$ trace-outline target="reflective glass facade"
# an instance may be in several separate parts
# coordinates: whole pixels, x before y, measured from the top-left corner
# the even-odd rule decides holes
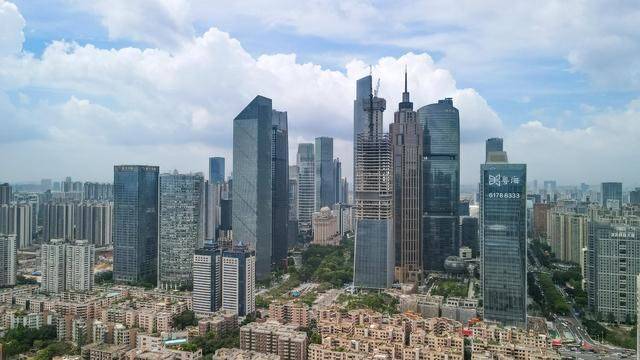
[[[288,136],[287,113],[274,110],[272,116],[272,142],[271,146],[272,160],[272,217],[272,263],[276,264],[286,259],[287,254],[288,234],[289,196]]]
[[[221,157],[209,157],[209,182],[213,184],[219,184],[224,182],[225,174],[225,158]]]
[[[601,184],[602,204],[603,207],[606,208],[620,209],[622,206],[622,183],[618,182],[605,182]]]
[[[503,151],[503,139],[501,138],[491,138],[486,140],[486,159],[485,161],[489,162],[489,153],[492,152],[499,152]]]
[[[269,275],[271,267],[272,241],[272,178],[271,174],[272,110],[272,100],[258,95],[234,120],[233,141],[233,193],[232,222],[234,244],[245,244],[256,253],[256,276],[261,280]]]
[[[483,291],[484,319],[498,321],[505,325],[526,326],[527,296],[526,191],[526,164],[481,164],[480,244],[481,248],[481,278]]]
[[[423,261],[425,270],[443,270],[445,259],[449,256],[458,256],[459,245],[458,229],[459,225],[458,211],[460,192],[459,188],[460,178],[460,137],[459,114],[451,99],[448,98],[423,107],[418,110],[418,119],[424,130],[423,163],[423,223]]]
[[[310,231],[311,227],[312,215],[314,211],[315,195],[315,182],[314,178],[315,173],[314,164],[314,144],[308,143],[302,143],[298,145],[297,159],[298,175],[298,191],[297,204],[299,227],[300,231]]]
[[[336,188],[335,167],[333,163],[333,138],[329,137],[319,137],[315,139],[315,211],[319,211],[323,207],[333,208],[335,201]]]
[[[120,165],[114,167],[114,213],[113,220],[114,268],[114,280],[121,282],[143,282],[156,284],[158,228],[158,214],[159,168],[154,166]]]

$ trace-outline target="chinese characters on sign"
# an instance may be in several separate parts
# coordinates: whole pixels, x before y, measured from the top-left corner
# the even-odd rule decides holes
[[[517,176],[509,176],[498,174],[494,175],[489,175],[489,186],[497,186],[499,187],[504,185],[505,186],[511,184],[519,184],[521,179]]]

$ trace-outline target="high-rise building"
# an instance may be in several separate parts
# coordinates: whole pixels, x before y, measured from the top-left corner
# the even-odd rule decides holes
[[[113,203],[106,201],[86,201],[75,205],[74,225],[74,239],[86,239],[92,244],[98,247],[112,245]],[[51,205],[47,208],[51,209]]]
[[[588,228],[588,219],[587,215],[567,211],[560,208],[548,211],[547,218],[547,242],[555,256],[559,260],[583,265],[582,249],[587,246]]]
[[[640,188],[635,188],[635,190],[630,191],[630,204],[635,205],[640,205]]]
[[[315,185],[314,148],[314,144],[308,143],[300,143],[298,146],[297,158],[298,176],[298,194],[297,198],[298,202],[297,206],[299,223],[299,230],[305,232],[310,231],[311,227],[312,215],[315,209]]]
[[[390,133],[393,163],[392,169],[393,177],[393,214],[394,226],[396,278],[400,283],[411,282],[416,283],[420,281],[423,272],[422,257],[422,160],[423,130],[417,119],[417,114],[414,110],[407,87],[407,74],[405,70],[405,90],[402,95],[402,100],[399,104],[399,109],[394,115],[394,121],[390,126]]]
[[[603,320],[629,323],[637,317],[635,299],[637,289],[635,279],[640,268],[640,219],[636,216],[603,216],[589,221],[586,273],[587,277],[586,287],[589,307],[594,314],[599,314]]]
[[[330,207],[323,207],[320,211],[313,214],[313,244],[322,245],[332,245],[336,246],[340,244],[341,237],[339,232],[338,223],[338,215],[331,211]]]
[[[69,201],[57,203],[50,202],[42,204],[41,212],[43,221],[43,236],[42,241],[47,242],[53,239],[59,239],[72,240],[76,238],[76,224],[75,217],[76,207],[74,203]]]
[[[348,181],[346,177],[340,178],[339,195],[338,203],[346,204],[350,204],[349,195],[349,185]]]
[[[210,313],[220,310],[222,299],[222,254],[220,249],[214,244],[207,244],[204,248],[196,250],[193,259],[193,290],[192,295],[193,311],[199,313]]]
[[[475,257],[479,256],[480,251],[479,247],[478,232],[478,218],[469,216],[460,216],[460,232],[461,246],[469,247],[472,251],[472,256]]]
[[[533,233],[534,239],[538,239],[542,237],[547,238],[547,222],[548,214],[551,209],[550,203],[535,203],[533,206]]]
[[[114,200],[113,229],[114,261],[113,265],[114,279],[119,282],[141,282],[155,284],[157,279],[158,206],[159,180],[159,170],[157,166],[119,165],[114,167]]]
[[[288,135],[287,112],[279,111],[274,110],[272,116],[271,172],[272,180],[272,255],[271,264],[278,264],[282,262],[287,258],[288,240],[289,208],[289,178]]]
[[[253,250],[249,250],[246,246],[240,244],[229,250],[222,251],[222,308],[233,312],[241,316],[245,316],[255,312],[255,298],[256,254]]]
[[[225,157],[210,157],[209,160],[209,179],[208,179],[211,184],[219,184],[225,181]]]
[[[501,138],[490,138],[486,140],[486,144],[485,149],[486,155],[485,162],[489,162],[489,153],[492,152],[503,152],[503,139]]]
[[[65,260],[65,284],[64,286],[66,291],[72,291],[85,292],[92,291],[94,286],[95,247],[86,240],[76,240],[75,243],[64,244]]]
[[[16,284],[17,256],[15,235],[0,234],[0,286],[12,286]]]
[[[159,232],[158,245],[158,284],[160,288],[174,290],[184,288],[189,288],[192,284],[192,262],[195,250],[203,247],[204,241],[204,177],[200,174],[179,174],[175,172],[171,174],[160,174]]]
[[[603,182],[601,185],[602,207],[608,209],[612,209],[616,210],[621,209],[623,203],[622,198],[622,183],[618,182]]]
[[[272,100],[258,95],[234,118],[233,139],[233,192],[234,204],[232,209],[233,221],[233,240],[234,244],[244,243],[251,249],[256,251],[256,275],[260,280],[270,275],[272,261],[272,162]]]
[[[369,92],[369,100],[362,103],[367,122],[362,132],[357,135],[355,164],[355,234],[354,267],[354,286],[360,288],[383,289],[391,286],[394,278],[394,266],[395,258],[394,254],[392,196],[392,167],[391,144],[389,137],[383,130],[383,112],[386,106],[385,100],[374,95],[370,87]]]
[[[2,183],[4,184],[0,184],[0,205],[6,204],[10,204],[13,201],[12,188],[8,183]]]
[[[356,166],[355,162],[356,156],[356,146],[358,135],[362,133],[367,128],[369,120],[368,116],[365,111],[365,105],[369,102],[372,91],[372,75],[368,75],[356,81],[356,95],[354,101],[354,132],[353,142],[354,146],[353,155],[354,162],[353,166],[354,186],[354,190],[356,187],[356,181],[355,177],[356,171]]]
[[[341,198],[341,190],[342,168],[342,164],[339,158],[337,158],[333,160],[334,187],[335,189],[334,204],[339,203]]]
[[[498,321],[505,325],[526,326],[527,320],[527,294],[526,191],[526,164],[488,163],[481,165],[480,214],[481,281],[483,293],[484,319]]]
[[[335,203],[335,195],[336,191],[333,158],[333,138],[329,137],[317,137],[315,140],[315,211],[319,211],[323,207],[332,207]]]
[[[289,220],[298,222],[298,165],[293,165],[289,167]]]
[[[40,253],[41,263],[41,271],[42,275],[41,282],[41,290],[45,292],[56,293],[60,293],[65,291],[65,258],[66,254],[64,240],[62,239],[52,239],[48,244],[42,244]]]
[[[425,270],[443,270],[445,259],[450,256],[457,256],[459,247],[458,225],[459,227],[458,208],[460,193],[460,138],[459,115],[458,111],[453,105],[452,98],[447,98],[436,103],[424,106],[417,111],[419,121],[423,128],[424,133],[423,142],[423,176],[422,180],[423,188],[423,261]]]
[[[19,203],[4,204],[0,205],[0,234],[11,234],[15,235],[16,245],[16,249],[28,248],[32,243],[33,235],[35,226],[34,209],[37,205],[23,202]]]
[[[84,190],[83,200],[113,201],[113,185],[108,183],[103,183],[85,182],[83,185],[83,192]]]

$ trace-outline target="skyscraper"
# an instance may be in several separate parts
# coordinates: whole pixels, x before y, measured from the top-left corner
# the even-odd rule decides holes
[[[157,279],[158,203],[159,180],[158,175],[160,169],[156,166],[120,165],[114,167],[114,231],[113,235],[114,251],[114,280],[121,282],[141,282],[155,284]]]
[[[356,81],[356,94],[354,102],[354,130],[353,141],[354,147],[353,156],[354,162],[353,166],[354,190],[356,186],[355,171],[356,166],[355,162],[356,156],[356,146],[358,135],[362,133],[366,128],[368,124],[368,117],[365,111],[365,105],[369,102],[372,89],[372,75],[368,75]]]
[[[640,205],[640,188],[635,188],[635,190],[630,191],[630,204],[635,205]]]
[[[394,121],[390,126],[389,132],[391,140],[393,163],[393,210],[395,250],[396,279],[401,282],[419,282],[423,271],[422,257],[422,156],[423,130],[417,120],[417,115],[410,100],[407,84],[407,74],[405,70],[405,90],[402,95],[402,101],[394,115]]]
[[[526,326],[527,318],[527,291],[526,194],[526,164],[488,163],[481,165],[480,214],[481,281],[483,291],[484,319],[498,321],[506,325]]]
[[[199,313],[209,313],[214,312],[220,309],[222,300],[222,267],[222,254],[219,248],[213,244],[207,244],[204,248],[196,250],[193,257],[193,290],[192,295],[193,311]]]
[[[192,286],[192,262],[195,250],[201,248],[204,243],[204,177],[200,174],[181,174],[175,173],[160,175],[160,196],[158,252],[159,256],[158,277],[158,287],[174,290]]]
[[[336,186],[335,181],[335,167],[333,163],[333,138],[329,137],[317,137],[315,140],[315,211],[319,211],[323,207],[328,207],[332,208],[335,203]]]
[[[460,193],[460,132],[458,111],[453,105],[452,98],[447,98],[435,104],[426,105],[417,111],[419,121],[423,128],[424,133],[423,142],[423,254],[425,270],[443,270],[445,259],[449,256],[457,256],[459,247],[458,225],[459,227],[458,208]]]
[[[623,203],[622,200],[622,183],[618,182],[604,182],[601,184],[602,202],[602,208],[612,209],[616,210],[621,208]]]
[[[224,250],[222,254],[222,308],[236,313],[240,316],[245,316],[255,312],[255,295],[256,253],[240,243],[230,250]]]
[[[25,248],[30,246],[32,242],[35,221],[33,208],[37,206],[36,204],[26,203],[14,203],[8,204],[0,204],[0,234],[11,234],[15,235],[16,245],[17,249]]]
[[[66,254],[64,240],[60,239],[52,239],[48,244],[42,244],[40,256],[41,260],[41,271],[42,275],[41,282],[41,290],[45,292],[60,293],[65,291],[65,258]]]
[[[233,139],[233,197],[232,218],[233,238],[234,244],[242,243],[248,245],[250,249],[255,250],[256,258],[256,275],[260,280],[270,275],[272,254],[272,178],[271,174],[272,166],[271,146],[272,142],[272,100],[265,97],[257,96],[234,118]]]
[[[299,230],[306,232],[311,230],[312,215],[315,208],[315,187],[314,148],[314,144],[306,143],[300,143],[298,146],[297,160],[298,174],[298,207]]]
[[[383,289],[391,286],[394,276],[394,255],[392,201],[392,169],[391,144],[388,134],[383,133],[383,112],[386,106],[385,100],[374,95],[369,88],[370,94],[369,101],[363,103],[363,109],[367,117],[368,122],[363,131],[358,134],[356,143],[355,172],[355,224],[354,285],[359,288]]]
[[[334,204],[340,202],[341,194],[341,190],[340,185],[341,187],[342,169],[342,164],[339,158],[337,158],[333,160],[333,173],[334,177],[333,184],[335,192],[334,199],[334,201],[333,199]]]
[[[16,284],[17,256],[15,235],[0,234],[0,286],[12,286]]]
[[[485,149],[486,155],[485,162],[489,162],[489,153],[492,152],[502,152],[503,150],[503,139],[501,138],[490,138],[486,140],[486,145]]]
[[[287,256],[288,243],[289,187],[288,129],[287,118],[287,112],[279,111],[274,110],[272,116],[272,142],[271,146],[272,160],[271,165],[272,187],[272,256],[271,263],[278,264],[285,260]]]
[[[213,184],[219,184],[224,182],[225,176],[225,158],[221,157],[209,157],[209,182]]]
[[[75,243],[64,244],[65,258],[65,290],[70,291],[87,292],[93,290],[94,284],[95,246],[86,240],[76,240]]]
[[[4,184],[0,184],[0,205],[6,204],[10,204],[13,201],[12,188],[8,183],[2,183]]]

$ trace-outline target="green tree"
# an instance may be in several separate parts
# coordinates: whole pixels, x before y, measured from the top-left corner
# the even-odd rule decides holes
[[[198,322],[194,312],[190,310],[186,310],[181,313],[173,317],[173,322],[175,327],[181,330],[189,326],[197,326]]]

